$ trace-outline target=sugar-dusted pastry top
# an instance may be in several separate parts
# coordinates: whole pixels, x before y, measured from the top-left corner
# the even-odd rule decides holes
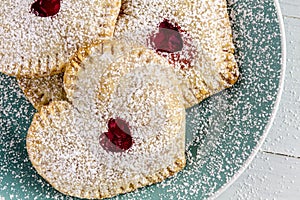
[[[60,73],[60,74],[49,76],[38,78],[28,78],[22,77],[17,79],[18,83],[20,87],[23,91],[26,97],[38,111],[42,106],[47,105],[52,101],[68,100],[67,99],[66,94],[63,85],[63,73]]]
[[[108,38],[112,36],[116,19],[118,15],[121,2],[118,0],[87,0],[83,1],[69,0],[54,0],[50,1],[32,0],[2,0],[0,7],[0,72],[15,76],[39,77],[59,73],[63,70],[65,64],[69,59],[81,46],[99,41],[99,39]]]
[[[115,67],[113,71],[117,72],[113,75],[127,74],[125,72],[130,69],[129,62],[133,66],[137,67],[145,62],[156,63],[162,65],[167,65],[170,69],[162,71],[159,76],[169,77],[165,79],[171,80],[168,87],[172,88],[177,93],[181,93],[180,83],[174,74],[174,69],[170,66],[165,58],[156,54],[153,50],[148,49],[123,40],[106,40],[99,44],[84,49],[80,52],[78,52],[77,56],[72,59],[71,63],[67,66],[64,78],[64,87],[66,91],[68,99],[80,110],[86,106],[91,105],[93,106],[96,99],[96,94],[102,84],[99,80],[102,75],[108,73],[113,70],[107,70],[108,66],[116,62],[122,67]],[[135,64],[133,60],[129,61],[124,61],[125,58],[137,59]],[[143,55],[143,58],[137,58],[137,55]],[[157,76],[157,74],[153,74],[152,76]],[[123,67],[124,64],[128,67]],[[109,79],[113,81],[115,80]]]
[[[175,116],[178,108],[176,104],[183,104],[183,98],[176,75],[173,68],[168,64],[167,60],[160,56],[151,50],[143,48],[135,48],[124,56],[119,58],[104,70],[103,74],[100,78],[99,90],[97,94],[97,110],[105,110],[105,112],[101,113],[102,118],[107,120],[112,116],[121,118],[131,122],[135,126],[137,127],[142,124],[148,128],[150,128],[148,133],[143,134],[143,137],[149,138],[154,137],[151,132],[152,127],[157,127],[159,129],[163,127],[168,129],[160,120],[167,117]],[[114,116],[114,113],[118,113],[118,116]],[[163,112],[168,109],[168,113]],[[144,89],[146,87],[152,89]]]
[[[45,77],[65,70],[63,85],[68,101],[54,101],[38,108],[28,132],[26,144],[30,160],[37,171],[44,178],[56,189],[64,194],[82,198],[98,199],[105,198],[132,191],[138,188],[162,181],[183,169],[185,165],[185,108],[195,105],[207,97],[233,85],[237,80],[239,74],[237,65],[233,55],[234,49],[226,4],[225,0],[208,1],[204,0],[184,1],[175,2],[171,0],[154,1],[134,0],[124,0],[119,14],[120,1],[66,1],[52,0],[56,6],[46,6],[47,10],[42,9],[42,1],[38,0],[34,2],[25,1],[18,4],[29,7],[29,12],[21,11],[23,23],[14,21],[17,15],[13,12],[7,15],[12,2],[8,0],[0,16],[1,22],[0,29],[9,40],[3,45],[0,42],[0,70],[11,75],[33,77],[38,76],[44,78],[36,79],[19,78],[20,85],[24,87],[37,85],[46,87],[52,80],[55,88],[62,83],[62,77],[55,74],[56,80]],[[49,98],[45,95],[51,92],[46,89],[38,92],[27,93],[33,95],[38,94],[37,99],[44,104]],[[109,38],[113,34],[115,20],[119,13],[114,39]],[[15,51],[5,50],[4,46],[10,46]],[[8,61],[16,62],[9,65],[3,64]],[[23,33],[25,22],[29,24]],[[22,44],[16,38],[26,40]]]
[[[99,79],[103,72],[109,65],[120,57],[124,55],[129,53],[134,46],[122,40],[105,40],[100,43],[96,45],[88,46],[86,48],[82,48],[71,60],[71,62],[67,65],[64,77],[64,87],[67,94],[68,99],[73,102],[74,105],[93,104],[90,102],[96,100],[96,93],[98,89],[99,83]]]
[[[210,1],[206,0],[178,1],[167,0],[157,1],[151,0],[147,1],[139,0],[122,0],[121,11],[116,24],[115,36],[128,39],[152,49],[156,50],[158,54],[167,57],[170,63],[174,65],[177,70],[179,79],[186,83],[183,86],[183,91],[190,91],[197,99],[195,100],[188,92],[186,99],[191,101],[186,103],[189,107],[209,96],[233,85],[237,80],[239,74],[237,65],[233,54],[234,52],[231,29],[227,9],[226,0],[222,0]]]
[[[52,102],[49,106],[45,106],[35,115],[27,136],[27,148],[30,159],[38,173],[46,179],[54,188],[65,194],[82,198],[105,198],[132,191],[138,188],[161,181],[181,170],[185,165],[185,111],[180,93],[170,87],[168,82],[172,81],[172,76],[165,76],[173,74],[171,68],[165,59],[159,61],[155,58],[156,54],[151,51],[138,49],[119,59],[108,67],[99,80],[101,84],[98,95],[97,111],[83,112],[83,108],[87,109],[95,107],[82,105],[81,110],[67,102]]]

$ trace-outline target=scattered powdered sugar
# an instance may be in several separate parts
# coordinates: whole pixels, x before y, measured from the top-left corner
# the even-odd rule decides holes
[[[106,83],[100,82],[100,92],[104,97],[108,97],[109,101],[101,101],[97,115],[91,109],[90,105],[72,105],[66,102],[53,102],[48,107],[44,107],[34,119],[27,136],[27,148],[30,159],[39,174],[51,183],[56,189],[67,194],[85,198],[100,198],[113,196],[119,193],[131,191],[136,188],[154,183],[177,172],[185,165],[185,113],[181,94],[176,83],[169,84],[171,80],[176,80],[172,67],[167,64],[163,65],[155,64],[156,58],[168,62],[151,51],[139,50],[130,54],[126,58],[114,63],[117,67],[107,68],[101,80],[108,80],[114,84],[106,91],[102,88],[106,88]],[[129,123],[134,143],[130,149],[124,153],[114,153],[106,150],[99,145],[99,135],[107,131],[107,123],[110,118],[116,119],[118,116]],[[124,77],[113,70],[129,70]],[[137,99],[137,90],[142,90],[142,95]],[[149,122],[144,124],[144,118],[149,118]],[[114,72],[116,76],[105,76]],[[162,76],[152,76],[164,72]]]
[[[119,0],[110,1],[104,0],[95,0],[77,1],[73,0],[61,1],[61,7],[59,13],[52,17],[39,17],[30,12],[31,6],[35,0],[25,0],[19,1],[5,0],[1,5],[0,22],[0,71],[11,75],[32,76],[37,76],[48,75],[61,72],[63,65],[68,62],[70,57],[78,50],[78,47],[95,42],[102,38],[107,38],[112,36],[116,19],[119,12],[120,4]]]
[[[192,106],[209,96],[221,91],[231,86],[237,79],[239,74],[235,59],[233,55],[234,49],[232,41],[232,36],[231,29],[226,8],[226,0],[209,1],[207,0],[183,1],[175,1],[171,0],[157,1],[153,0],[147,1],[126,0],[122,2],[121,11],[116,24],[115,37],[125,38],[131,41],[135,41],[150,48],[155,49],[149,39],[159,32],[159,24],[167,20],[173,25],[179,26],[179,31],[183,40],[183,48],[180,52],[165,53],[161,53],[174,63],[175,68],[178,72],[178,78],[185,85],[182,85],[188,107]],[[192,95],[187,92],[188,90]]]
[[[97,93],[99,89],[99,80],[101,76],[108,66],[116,60],[121,57],[127,55],[130,50],[136,46],[131,44],[124,40],[107,40],[98,45],[91,47],[89,51],[89,56],[80,63],[73,61],[71,65],[67,66],[67,68],[64,77],[64,85],[68,98],[79,111],[84,112],[96,111],[97,109],[95,108],[96,104]],[[85,110],[81,110],[82,105],[85,105]],[[92,106],[88,109],[86,109],[87,106]]]
[[[175,176],[161,183],[146,187],[125,195],[118,196],[114,199],[203,199],[209,197],[222,187],[227,184],[244,165],[256,146],[260,141],[273,110],[279,83],[281,67],[281,56],[280,33],[274,1],[250,1],[229,0],[229,5],[235,45],[237,50],[236,57],[240,67],[241,77],[237,84],[232,88],[210,98],[188,110],[186,129],[189,140],[186,153],[187,159],[187,167]],[[35,110],[30,105],[23,97],[14,79],[0,74],[0,123],[1,127],[0,144],[0,160],[0,194],[6,199],[73,199],[59,193],[36,174],[29,161],[25,147],[25,136]]]

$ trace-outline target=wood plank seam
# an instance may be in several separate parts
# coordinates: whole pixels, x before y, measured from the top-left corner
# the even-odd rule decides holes
[[[300,156],[297,156],[286,154],[281,153],[277,152],[266,151],[262,151],[263,153],[270,154],[283,157],[288,157],[298,159],[300,159]]]
[[[283,15],[284,18],[288,18],[300,20],[300,17],[296,16],[288,15]]]

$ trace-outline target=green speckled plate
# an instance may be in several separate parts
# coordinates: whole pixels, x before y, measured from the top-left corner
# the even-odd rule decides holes
[[[135,192],[115,197],[115,199],[194,199],[198,200],[216,196],[235,180],[250,162],[260,147],[271,125],[280,96],[285,63],[285,48],[282,21],[277,1],[269,0],[228,0],[229,10],[233,27],[234,41],[237,49],[236,56],[240,67],[241,77],[238,83],[232,88],[210,98],[188,110],[187,123],[187,167],[176,176],[158,184],[140,189]],[[73,199],[57,192],[36,173],[29,161],[25,147],[25,136],[35,110],[25,99],[17,84],[16,79],[0,74],[0,125],[1,129],[0,140],[0,199]]]

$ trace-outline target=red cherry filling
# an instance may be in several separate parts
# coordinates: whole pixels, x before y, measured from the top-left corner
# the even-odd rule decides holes
[[[195,52],[193,51],[195,50],[191,42],[190,36],[179,26],[175,23],[174,25],[164,18],[164,21],[159,24],[158,29],[159,27],[158,33],[152,34],[150,37],[150,43],[153,49],[155,49],[157,53],[163,56],[168,58],[170,64],[179,65],[181,69],[191,68],[191,61]],[[182,48],[185,46],[185,49]]]
[[[153,41],[154,47],[157,51],[171,53],[177,52],[182,50],[183,46],[183,41],[179,32],[179,28],[172,25],[168,20],[164,20],[164,21],[160,23],[159,28],[159,32],[154,36]]]
[[[45,17],[53,16],[57,14],[59,12],[60,8],[60,1],[62,0],[37,0],[32,4],[31,8],[31,12],[35,14],[36,16]]]
[[[123,152],[127,150],[131,147],[134,142],[130,132],[130,128],[127,122],[119,118],[115,119],[111,118],[108,123],[108,132],[106,132],[100,135],[100,144],[106,151],[117,152]]]

